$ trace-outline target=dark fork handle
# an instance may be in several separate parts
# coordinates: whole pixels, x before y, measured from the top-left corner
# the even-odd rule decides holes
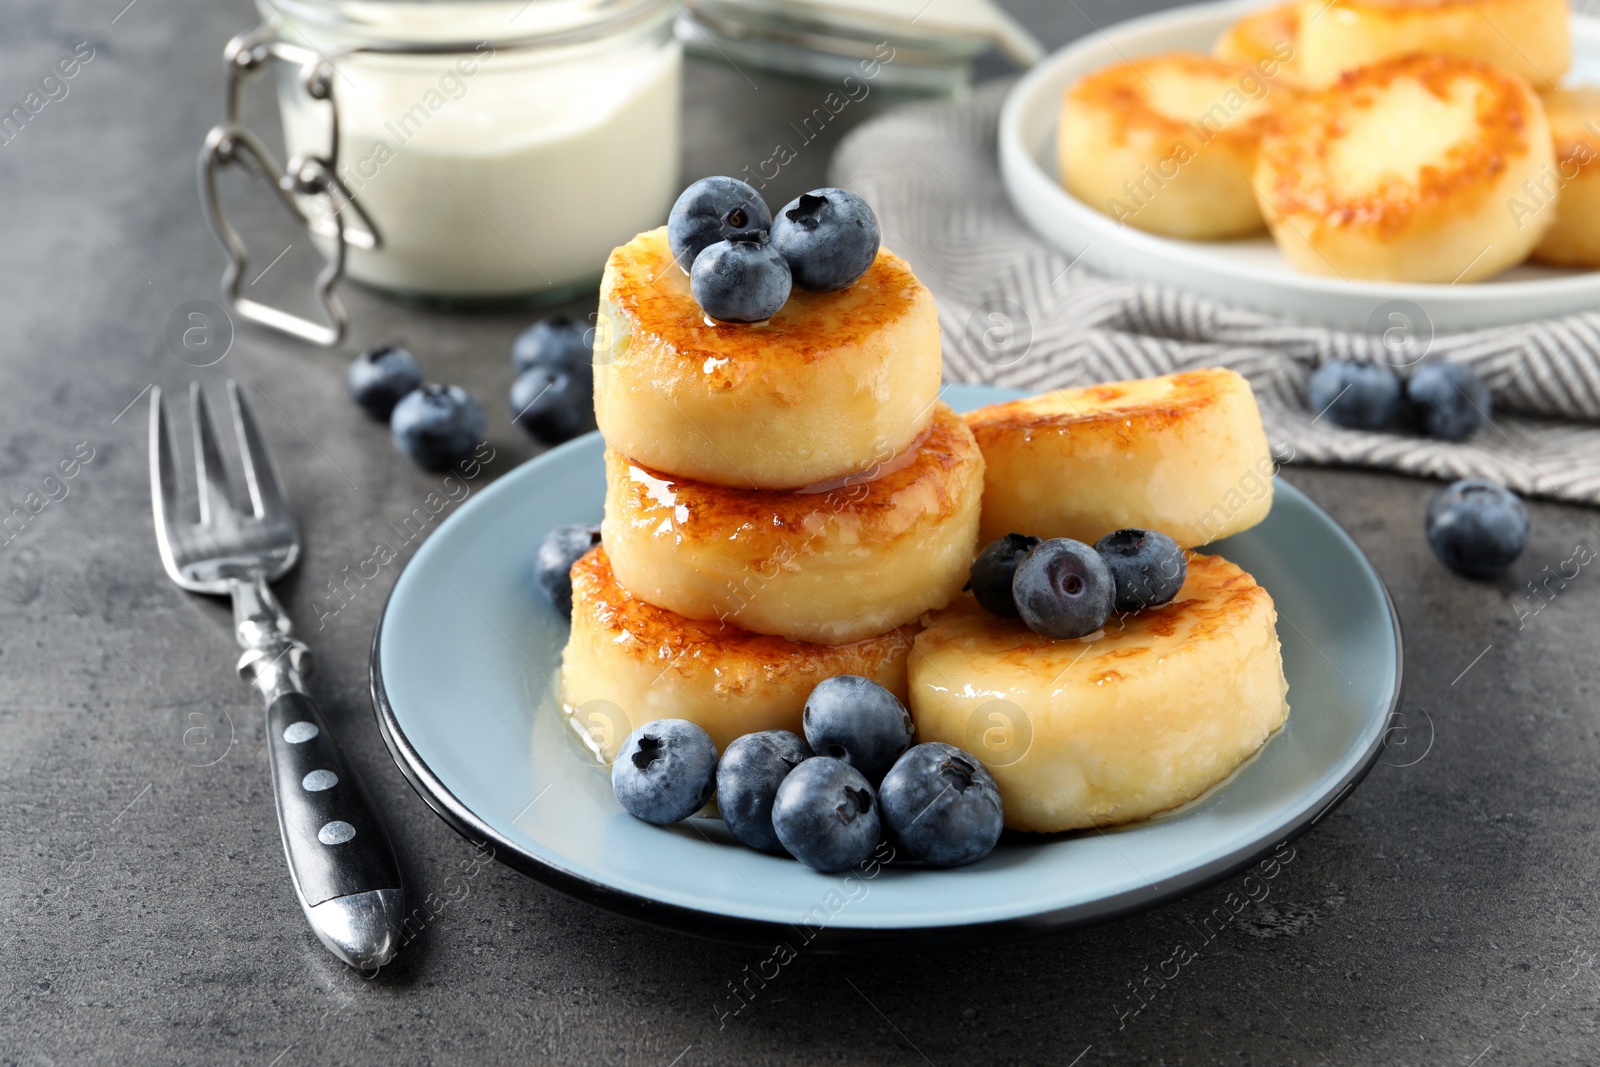
[[[397,863],[388,836],[372,809],[369,799],[309,695],[290,691],[274,699],[267,711],[268,740],[279,823],[286,856],[303,906],[309,909],[335,898],[385,889],[400,891],[401,885]]]
[[[235,581],[233,591],[237,638],[246,651],[238,664],[241,675],[253,684],[266,700],[268,741],[280,834],[298,899],[317,937],[346,963],[364,970],[388,963],[400,945],[404,908],[403,888],[393,848],[367,794],[304,686],[303,677],[311,667],[308,647],[289,636],[289,621],[263,579]]]

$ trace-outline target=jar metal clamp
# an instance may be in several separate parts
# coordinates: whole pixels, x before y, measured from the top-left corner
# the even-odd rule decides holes
[[[373,250],[382,246],[381,232],[336,172],[339,159],[339,114],[333,90],[332,60],[314,51],[279,39],[275,28],[265,25],[231,39],[224,52],[227,69],[225,121],[209,130],[198,161],[199,189],[208,224],[227,256],[222,282],[223,294],[234,311],[245,318],[316,345],[334,346],[342,339],[348,319],[334,289],[342,275],[347,245]],[[314,291],[327,319],[324,324],[245,297],[240,291],[248,256],[245,244],[222,210],[216,184],[220,170],[239,165],[271,185],[280,201],[309,232],[332,241],[326,264],[315,280]],[[240,122],[244,84],[275,60],[300,66],[300,87],[310,98],[327,102],[330,115],[330,136],[326,154],[298,154],[281,166],[264,142]],[[327,208],[317,218],[307,214],[294,194],[321,196]],[[362,228],[346,226],[345,209],[353,211]]]
[[[348,320],[335,289],[344,274],[347,250],[379,251],[385,247],[380,227],[339,173],[341,122],[335,84],[341,77],[336,62],[356,55],[427,56],[470,55],[489,40],[367,40],[326,49],[285,39],[283,26],[273,18],[231,40],[225,48],[226,98],[224,120],[209,131],[199,155],[197,173],[200,196],[209,227],[227,257],[221,286],[227,303],[240,317],[315,345],[331,347],[343,340]],[[296,221],[323,245],[326,262],[314,281],[314,294],[326,321],[319,322],[245,296],[242,291],[248,256],[246,244],[223,211],[218,194],[218,175],[236,165],[268,184]],[[293,154],[281,165],[266,144],[242,122],[244,86],[275,63],[298,66],[298,87],[309,99],[326,103],[328,115],[326,151]],[[510,35],[492,40],[495,50],[547,49],[583,42],[662,20],[661,0],[601,0],[595,18],[579,26],[566,25],[543,33]]]

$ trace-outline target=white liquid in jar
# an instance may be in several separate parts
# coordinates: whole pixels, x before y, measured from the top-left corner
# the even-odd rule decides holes
[[[611,250],[664,220],[678,189],[682,53],[674,42],[646,41],[622,48],[610,41],[563,49],[525,51],[481,46],[477,54],[438,56],[355,55],[337,59],[333,83],[341,120],[340,175],[380,230],[383,246],[375,251],[347,248],[346,274],[374,286],[414,294],[462,298],[516,295],[571,288],[596,281]],[[289,154],[327,152],[329,129],[328,105],[305,96],[294,69],[286,67],[279,93]],[[329,209],[311,198],[301,201],[313,218]],[[346,212],[345,226],[358,229],[360,220]]]

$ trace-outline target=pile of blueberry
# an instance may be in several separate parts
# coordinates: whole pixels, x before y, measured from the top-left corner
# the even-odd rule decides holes
[[[510,353],[515,376],[508,402],[512,419],[535,439],[548,446],[565,442],[594,428],[593,326],[558,315],[535,323],[516,337]]]
[[[714,320],[731,323],[762,323],[782,308],[794,287],[821,292],[841,290],[856,282],[875,261],[880,241],[878,223],[870,206],[857,195],[838,188],[815,189],[788,203],[775,220],[758,191],[736,178],[721,176],[701,179],[684,190],[667,218],[669,245],[680,267],[690,275],[691,292],[702,310]]]
[[[372,418],[389,423],[392,439],[397,448],[427,470],[446,470],[469,456],[486,437],[487,422],[483,407],[460,387],[448,385],[424,385],[420,367],[410,351],[394,345],[385,345],[367,350],[351,364],[347,377],[348,391],[353,401]]]
[[[1310,379],[1310,405],[1340,427],[1365,430],[1417,429],[1431,437],[1452,442],[1465,441],[1490,421],[1493,399],[1484,380],[1462,364],[1434,363],[1422,366],[1403,382],[1391,367],[1337,360],[1321,366]],[[1530,522],[1524,503],[1510,490],[1480,478],[1457,481],[1433,497],[1425,516],[1425,532],[1432,551],[1450,569],[1468,577],[1489,578],[1503,574],[1527,546]]]
[[[482,406],[459,386],[425,385],[416,357],[405,348],[388,343],[365,351],[352,362],[346,378],[350,397],[372,418],[389,423],[395,447],[428,470],[446,470],[468,457],[485,438],[488,423]],[[547,445],[558,444],[593,429],[592,327],[559,315],[535,323],[516,337],[510,354],[516,376],[509,395],[511,418],[534,438]]]
[[[1470,368],[1460,364],[1432,363],[1420,367],[1404,382],[1390,366],[1336,360],[1319,367],[1310,380],[1310,406],[1336,424],[1350,429],[1373,430],[1416,428],[1428,436],[1449,441],[1464,441],[1489,422],[1493,402],[1487,385]]]
[[[747,846],[774,855],[790,855],[817,871],[842,871],[866,861],[886,836],[907,856],[941,868],[979,861],[993,849],[1003,828],[1003,805],[994,779],[978,759],[956,747],[936,742],[912,745],[914,728],[907,710],[892,693],[867,678],[842,674],[822,681],[810,693],[803,714],[804,739],[783,729],[749,734],[734,740],[720,757],[704,729],[683,719],[662,719],[645,724],[626,738],[611,769],[615,797],[632,816],[662,826],[691,817],[715,796],[721,816],[734,837]]]
[[[954,746],[933,742],[913,746],[914,726],[904,706],[891,692],[867,678],[842,674],[819,683],[809,696],[803,714],[804,738],[780,729],[737,737],[719,757],[711,737],[698,725],[683,719],[661,719],[646,724],[626,738],[612,767],[612,785],[619,802],[631,815],[660,826],[687,819],[716,797],[721,816],[734,837],[747,846],[775,855],[791,855],[818,871],[841,871],[867,860],[887,832],[907,856],[941,868],[979,861],[993,849],[1003,826],[1002,803],[994,779],[979,760]],[[555,528],[542,539],[535,554],[535,582],[551,603],[570,619],[572,608],[571,566],[601,540],[598,526],[572,524]]]
[[[1114,613],[1124,614],[1169,603],[1181,589],[1187,574],[1186,552],[1170,537],[1157,531],[1128,528],[1109,533],[1093,546],[1068,538],[1046,540],[1013,532],[987,545],[972,565],[968,586],[981,606],[998,616],[1021,619],[1032,631],[1054,639],[1079,638],[1100,630]]]

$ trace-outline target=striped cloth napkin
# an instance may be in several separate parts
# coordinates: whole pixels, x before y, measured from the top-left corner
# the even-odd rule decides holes
[[[1252,381],[1277,457],[1288,462],[1374,467],[1440,479],[1485,477],[1527,495],[1600,506],[1600,309],[1559,319],[1453,335],[1396,335],[1393,330],[1425,329],[1402,318],[1368,335],[1298,325],[1173,290],[1096,276],[1044,242],[1014,214],[1002,185],[996,154],[997,116],[1009,82],[985,85],[964,101],[909,106],[865,123],[842,142],[831,163],[833,183],[862,194],[880,215],[885,245],[907,258],[938,299],[948,379],[1038,390],[1163,374],[1198,366],[1230,366]],[[1444,443],[1409,434],[1351,431],[1333,425],[1308,406],[1308,378],[1326,360],[1353,359],[1404,367],[1422,358],[1467,363],[1490,385],[1495,403],[1492,424],[1464,443]]]

